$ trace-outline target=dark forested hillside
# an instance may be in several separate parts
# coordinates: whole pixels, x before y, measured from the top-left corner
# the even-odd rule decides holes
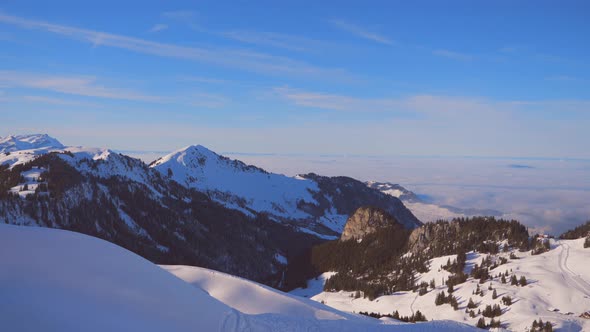
[[[561,235],[560,236],[561,239],[576,239],[584,237],[590,236],[590,220],[585,223],[571,230],[569,230],[565,232]]]
[[[36,225],[71,230],[95,236],[120,245],[156,263],[195,265],[219,270],[276,286],[280,284],[284,264],[279,257],[298,254],[301,250],[321,241],[317,238],[270,220],[262,214],[251,217],[211,201],[205,194],[185,188],[172,181],[167,181],[157,172],[150,169],[142,163],[129,157],[117,156],[112,160],[73,159],[69,154],[49,153],[25,164],[0,170],[0,222],[15,224]],[[21,180],[21,173],[32,169],[34,166],[45,170],[39,180],[45,184],[34,193],[23,199],[6,191]],[[98,171],[106,164],[116,162],[127,169],[134,177],[104,174]]]
[[[289,264],[287,272],[287,287],[304,287],[306,279],[327,271],[340,272],[328,280],[325,285],[325,290],[333,291],[344,290],[350,291],[359,290],[369,298],[384,294],[390,294],[396,291],[415,289],[414,273],[419,272],[427,272],[428,259],[439,256],[457,254],[461,262],[453,263],[460,267],[448,266],[449,271],[456,273],[452,280],[459,282],[467,277],[462,275],[462,266],[465,262],[465,253],[472,250],[488,253],[497,253],[499,249],[498,242],[506,241],[508,247],[527,250],[531,247],[527,228],[513,220],[509,221],[487,217],[473,217],[426,224],[412,231],[408,231],[397,225],[383,227],[359,240],[332,241],[315,246]]]

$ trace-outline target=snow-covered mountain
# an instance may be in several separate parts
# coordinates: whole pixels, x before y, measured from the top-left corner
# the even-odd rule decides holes
[[[284,218],[298,219],[310,216],[297,207],[302,204],[315,203],[312,193],[319,191],[317,184],[312,181],[301,178],[293,178],[278,174],[269,173],[257,167],[245,164],[238,160],[232,160],[218,155],[203,146],[198,145],[188,147],[174,152],[155,161],[151,166],[183,185],[208,193],[217,200],[225,203],[228,201],[227,196],[235,197],[235,207],[248,213],[252,211],[264,212]]]
[[[551,322],[557,331],[590,331],[590,319],[579,317],[590,310],[590,267],[587,263],[590,252],[590,248],[583,248],[584,238],[576,240],[551,240],[551,250],[538,255],[532,255],[530,250],[526,252],[512,251],[491,255],[474,252],[467,253],[467,259],[464,272],[469,274],[473,268],[489,256],[494,260],[504,257],[508,262],[492,270],[493,279],[480,284],[477,279],[470,278],[464,283],[455,286],[453,294],[458,300],[458,309],[454,310],[449,304],[435,305],[435,299],[440,292],[448,292],[448,287],[440,282],[450,279],[451,273],[442,267],[449,262],[457,259],[457,255],[441,256],[429,260],[429,272],[416,274],[416,283],[429,283],[434,279],[435,289],[428,287],[427,293],[421,296],[419,292],[405,291],[379,297],[371,301],[364,298],[354,298],[354,292],[326,292],[322,290],[326,280],[335,274],[329,271],[316,278],[309,280],[307,289],[295,289],[291,294],[309,298],[340,310],[351,312],[371,312],[388,314],[397,309],[402,316],[409,315],[418,310],[429,319],[449,319],[475,325],[482,315],[471,317],[466,311],[470,298],[477,306],[473,311],[484,310],[487,305],[500,305],[503,313],[497,318],[509,331],[528,331],[533,321],[538,319]],[[528,284],[524,287],[512,285],[510,279],[511,275],[526,278]],[[507,283],[502,283],[497,274],[507,272]],[[501,299],[507,296],[512,300],[512,305],[505,305]],[[493,298],[493,291],[488,289],[490,285],[496,292],[498,298]],[[483,296],[474,294],[477,289],[482,289]],[[490,318],[486,318],[486,324],[490,323]]]
[[[39,155],[44,154],[50,151],[61,151],[66,147],[56,139],[51,137],[46,134],[30,134],[28,135],[11,135],[4,137],[0,137],[0,165],[6,165],[13,166],[19,164],[23,164],[30,161]]]
[[[496,210],[488,209],[459,208],[447,205],[440,205],[429,202],[427,202],[411,191],[398,184],[383,182],[370,181],[366,183],[368,187],[378,190],[388,195],[399,198],[410,211],[422,222],[433,222],[439,220],[448,220],[461,217],[484,216],[492,216],[497,217],[504,216],[502,212]]]
[[[196,331],[335,331],[470,331],[475,330],[463,324],[447,321],[412,324],[406,324],[389,319],[378,320],[340,311],[318,303],[286,294],[243,279],[204,269],[184,266],[158,266],[122,248],[102,240],[67,231],[4,225],[0,225],[0,267],[0,331]]]
[[[303,231],[328,239],[334,239],[339,236],[350,213],[361,205],[373,205],[381,207],[393,215],[402,224],[410,230],[421,223],[397,200],[382,194],[377,190],[366,190],[361,182],[350,178],[338,177],[332,178],[322,177],[312,174],[290,177],[280,174],[273,174],[254,166],[247,165],[240,161],[221,156],[202,146],[190,146],[174,152],[153,162],[150,166],[156,169],[166,176],[189,188],[193,188],[206,193],[214,200],[229,208],[237,209],[247,214],[256,213],[264,213],[274,220],[290,223]]]
[[[6,137],[0,138],[0,153],[12,152],[20,150],[43,149],[61,149],[65,147],[65,146],[55,139],[46,134],[32,134],[30,135],[10,135]]]
[[[312,245],[328,239],[338,238],[348,215],[361,205],[376,205],[394,215],[408,228],[415,228],[420,223],[399,200],[367,187],[361,182],[345,177],[331,178],[310,174],[297,179],[275,174],[222,157],[200,146],[184,149],[160,159],[150,167],[140,160],[105,149],[66,146],[45,135],[24,135],[4,138],[6,153],[0,154],[0,222],[16,224],[68,229],[99,237],[120,245],[158,263],[197,265],[220,270],[279,287],[289,259]]]

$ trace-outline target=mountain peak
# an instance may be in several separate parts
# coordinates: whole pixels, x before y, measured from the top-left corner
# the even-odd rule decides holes
[[[0,137],[0,153],[12,152],[21,150],[42,149],[62,149],[66,147],[56,139],[46,134],[24,134],[22,135],[11,135],[4,137]]]

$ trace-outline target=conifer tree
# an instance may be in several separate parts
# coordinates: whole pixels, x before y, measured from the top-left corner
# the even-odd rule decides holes
[[[482,316],[478,321],[476,325],[476,327],[483,329],[487,328],[486,327],[485,319]]]

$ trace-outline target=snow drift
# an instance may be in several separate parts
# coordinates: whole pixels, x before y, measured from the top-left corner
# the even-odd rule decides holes
[[[452,322],[436,322],[417,324],[404,324],[391,320],[378,320],[344,313],[308,300],[296,298],[246,280],[203,269],[187,267],[164,267],[192,283],[187,283],[137,255],[108,242],[68,231],[31,227],[0,225],[0,267],[0,330],[9,331],[279,331],[467,331],[472,331],[470,327]]]

